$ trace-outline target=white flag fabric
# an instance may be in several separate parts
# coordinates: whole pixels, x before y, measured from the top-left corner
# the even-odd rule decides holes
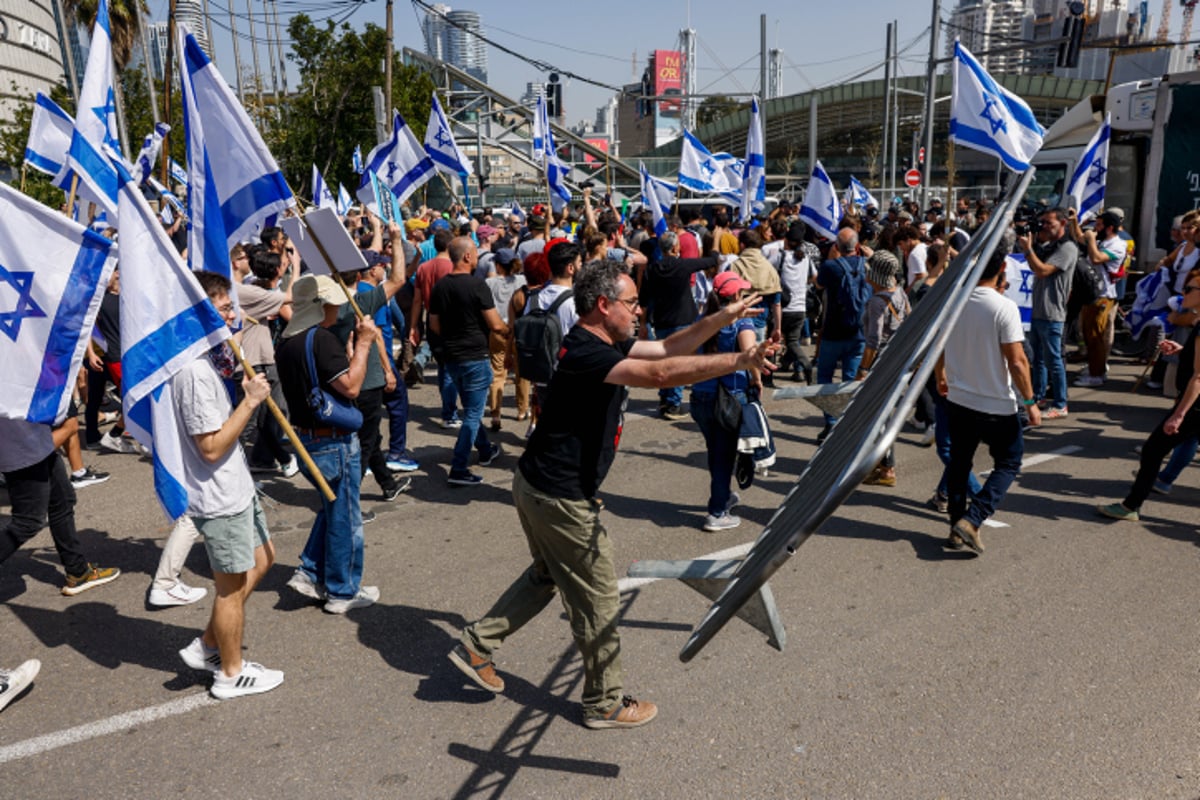
[[[159,215],[162,222],[165,226],[171,226],[174,222],[174,215],[171,206],[165,203],[161,208],[160,215]]]
[[[169,175],[170,179],[186,187],[189,183],[187,170],[173,159],[169,159]]]
[[[692,191],[702,193],[710,193],[727,192],[734,189],[741,190],[741,175],[739,171],[736,182],[730,184],[725,168],[731,159],[726,153],[726,159],[718,159],[689,131],[685,129],[683,134],[679,172],[679,184]]]
[[[230,248],[258,233],[270,219],[295,205],[296,201],[267,146],[233,91],[184,24],[177,24],[183,69],[181,77],[188,172],[188,206],[190,215],[187,258],[192,269],[210,270],[231,278]]]
[[[641,178],[642,201],[645,207],[649,208],[653,219],[655,235],[660,236],[667,231],[666,217],[671,213],[671,209],[678,191],[678,185],[652,176],[647,171],[643,162],[639,162],[639,167]]]
[[[524,223],[526,216],[518,201],[514,200],[510,208],[510,215],[522,223]]]
[[[344,216],[348,213],[352,203],[352,199],[349,193],[343,185],[339,183],[338,191],[337,214]]]
[[[876,198],[868,191],[864,185],[851,174],[849,183],[845,193],[845,202],[847,206],[856,205],[865,210],[868,206],[873,206],[878,209],[879,204]]]
[[[1106,184],[1109,144],[1111,137],[1111,123],[1110,114],[1106,112],[1104,122],[1090,140],[1075,169],[1067,188],[1066,195],[1073,198],[1078,217],[1081,222],[1088,220],[1099,214],[1103,207]]]
[[[338,205],[337,200],[328,186],[315,163],[312,168],[313,199],[312,200],[313,205],[319,208],[328,208],[336,210]]]
[[[537,162],[541,162],[547,146],[546,138],[550,130],[550,125],[544,96],[537,98],[532,126],[533,130],[532,135],[533,142],[532,153],[533,159]]]
[[[67,151],[70,146],[74,128],[74,120],[47,96],[39,92],[36,96],[31,121],[29,137],[24,156],[25,163],[41,172],[54,176],[62,171]]]
[[[159,122],[152,133],[144,137],[143,144],[138,156],[134,164],[135,170],[131,173],[140,184],[150,177],[154,170],[154,163],[158,157],[163,139],[170,130],[170,126],[165,123]]]
[[[424,148],[438,171],[464,176],[473,174],[473,169],[470,161],[457,145],[452,134],[449,122],[437,97],[435,91],[432,96],[432,108],[425,135]]]
[[[112,241],[0,182],[0,299],[0,362],[3,366],[4,391],[0,395],[0,416],[44,424],[57,424],[65,418],[100,303],[116,263],[116,248]]]
[[[152,176],[148,176],[145,182],[158,193],[160,197],[160,201],[170,206],[176,214],[186,217],[183,207],[172,191],[159,182]]]
[[[762,211],[765,204],[765,141],[758,100],[755,96],[751,102],[751,115],[746,147],[746,153],[741,186],[742,193],[741,214],[743,219],[747,220],[754,214]]]
[[[92,32],[88,59],[80,92],[77,113],[71,141],[63,169],[73,171],[80,181],[79,193],[105,210],[115,219],[117,215],[117,179],[115,170],[104,152],[105,145],[120,154],[120,144],[117,136],[115,95],[113,85],[114,66],[112,52],[108,4],[107,0],[99,0]]]
[[[356,144],[355,148],[352,155],[352,168],[356,174],[362,174],[364,167],[362,158],[361,145]]]
[[[436,170],[434,164],[398,111],[394,111],[392,135],[388,139],[371,150],[368,156],[356,195],[361,202],[374,206],[374,194],[369,173],[375,171],[402,203],[418,188],[433,177]]]
[[[799,213],[800,218],[822,235],[830,239],[836,239],[838,226],[841,218],[841,211],[836,190],[831,180],[818,159],[813,167],[803,203]]]
[[[998,84],[968,51],[956,39],[950,117],[950,136],[952,140],[969,148],[994,155],[1013,171],[1024,171],[1028,168],[1033,157],[1041,147],[1045,131],[1037,121],[1031,109],[1022,99]]]
[[[119,167],[119,201],[122,223],[120,322],[122,348],[122,404],[128,431],[151,452],[156,493],[167,516],[174,520],[188,509],[188,487],[201,477],[188,475],[183,462],[183,446],[175,420],[169,381],[180,369],[229,337],[229,329],[177,252],[131,176]]]
[[[559,212],[570,202],[571,194],[565,183],[568,171],[559,158],[548,116],[544,97],[538,97],[537,119],[541,120],[542,159],[537,160],[544,160],[546,178],[550,191],[551,206],[555,213]],[[537,132],[535,127],[535,150],[536,152]]]

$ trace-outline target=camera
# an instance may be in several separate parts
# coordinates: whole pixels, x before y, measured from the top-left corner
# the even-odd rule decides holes
[[[1023,237],[1037,234],[1040,230],[1041,226],[1041,221],[1039,216],[1035,213],[1024,213],[1018,215],[1014,220],[1014,231],[1018,237]]]

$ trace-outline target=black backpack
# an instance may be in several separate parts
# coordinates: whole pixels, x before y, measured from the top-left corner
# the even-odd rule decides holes
[[[572,290],[566,290],[546,309],[534,308],[516,320],[514,327],[515,346],[520,377],[541,384],[549,383],[557,362],[564,332],[557,314],[559,307],[574,294]],[[542,289],[538,289],[529,293],[527,302],[531,302]]]

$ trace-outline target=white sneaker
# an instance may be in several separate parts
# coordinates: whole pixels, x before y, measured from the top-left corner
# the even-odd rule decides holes
[[[112,452],[126,454],[138,454],[140,450],[132,438],[125,436],[112,436],[110,431],[104,435],[99,443],[101,448]]]
[[[703,526],[703,530],[711,532],[722,531],[737,528],[741,523],[741,518],[727,512],[720,515],[707,515]]]
[[[343,614],[352,609],[368,607],[374,604],[380,597],[379,588],[372,586],[362,586],[354,597],[346,599],[329,598],[323,607],[327,613],[336,614]]]
[[[178,651],[181,658],[188,667],[195,670],[219,673],[221,668],[221,658],[218,648],[209,648],[205,645],[200,637],[196,637],[188,646]]]
[[[1074,381],[1074,385],[1078,387],[1098,387],[1104,385],[1104,378],[1099,376],[1093,376],[1084,372]]]
[[[179,580],[171,589],[165,590],[151,588],[147,599],[150,605],[161,607],[183,606],[197,602],[206,596],[207,589],[199,587],[191,587]]]
[[[736,492],[731,492],[725,508],[726,513],[730,511],[740,503],[740,495]]]
[[[12,671],[0,670],[0,710],[2,710],[31,684],[41,669],[41,662],[36,659],[29,659]]]
[[[934,443],[936,435],[936,425],[929,425],[924,432],[918,442],[919,446],[924,447],[929,447]]]
[[[305,573],[301,570],[297,569],[292,576],[287,582],[287,586],[302,595],[311,599],[319,601],[325,601],[326,596],[324,588],[317,584]]]
[[[298,474],[300,470],[297,458],[293,455],[286,463],[280,465],[279,469],[284,478],[291,478]]]
[[[248,695],[267,692],[279,686],[285,678],[282,671],[268,669],[258,663],[250,661],[243,661],[241,672],[235,676],[226,676],[222,671],[217,671],[210,691],[213,696],[223,700]]]
[[[456,429],[462,427],[462,419],[452,419],[450,420],[439,420],[439,425],[444,429]]]

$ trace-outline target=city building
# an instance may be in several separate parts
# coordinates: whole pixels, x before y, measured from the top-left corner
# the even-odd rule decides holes
[[[31,100],[38,91],[48,94],[55,85],[68,83],[64,63],[64,54],[56,16],[55,0],[0,0],[0,124],[12,117],[16,105]]]
[[[163,81],[168,50],[169,36],[169,26],[167,22],[154,22],[147,25],[146,35],[149,51],[147,60],[151,76],[156,80]]]
[[[1027,0],[962,0],[950,14],[945,33],[947,56],[952,56],[955,38],[959,40],[962,46],[976,56],[984,68],[991,74],[1003,73],[1021,74],[1025,72],[1025,53],[1022,49],[989,54],[990,50],[1018,44],[1022,40],[1028,6]]]
[[[480,15],[472,11],[455,11],[445,4],[435,4],[426,14],[422,24],[425,52],[432,57],[445,61],[486,83],[488,63],[486,43],[479,36],[483,31]]]
[[[211,60],[213,53],[201,0],[176,0],[175,9],[175,18],[177,22],[186,25],[197,41],[201,48]]]

